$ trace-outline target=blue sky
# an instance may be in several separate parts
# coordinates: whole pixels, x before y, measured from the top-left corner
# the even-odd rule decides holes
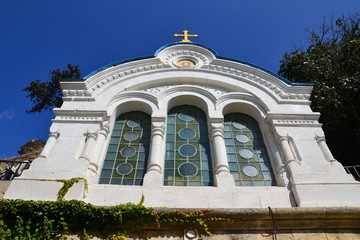
[[[0,0],[0,79],[2,86],[0,98],[0,159],[17,155],[20,146],[32,139],[46,140],[53,116],[52,112],[26,114],[26,109],[30,109],[31,104],[22,89],[35,79],[48,80],[50,69],[65,68],[68,63],[79,65],[84,76],[102,66],[124,59],[152,55],[163,45],[177,41],[172,35],[186,29],[201,36],[194,42],[211,47],[222,56],[249,62],[274,72],[278,72],[280,59],[286,51],[291,51],[294,45],[306,44],[305,28],[316,29],[322,21],[323,17],[337,17],[360,9],[360,0],[255,0],[251,1],[239,0],[197,0],[191,1],[149,0],[57,0]]]

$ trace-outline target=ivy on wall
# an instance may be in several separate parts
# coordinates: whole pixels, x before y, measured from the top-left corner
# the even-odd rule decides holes
[[[180,225],[186,227],[194,227],[206,234],[211,234],[208,229],[207,222],[212,221],[224,221],[224,219],[207,218],[206,214],[209,210],[195,211],[188,214],[178,211],[156,212],[156,209],[146,207],[142,205],[144,198],[142,198],[139,204],[128,203],[110,207],[100,207],[80,201],[75,200],[65,201],[40,201],[12,200],[4,199],[0,200],[0,239],[31,240],[42,240],[65,239],[70,235],[76,235],[83,239],[89,239],[89,235],[110,240],[118,240],[144,229],[149,229],[160,228],[164,224]]]
[[[66,194],[72,186],[76,183],[77,183],[82,180],[85,184],[86,185],[84,187],[86,192],[88,189],[88,184],[87,179],[80,177],[76,178],[68,179],[60,179],[56,181],[64,183],[63,184],[63,185],[60,189],[57,195],[57,200],[63,200]]]

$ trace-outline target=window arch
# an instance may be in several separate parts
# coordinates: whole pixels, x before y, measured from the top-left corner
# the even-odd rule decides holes
[[[147,161],[149,149],[151,124],[151,118],[148,114],[137,111],[122,114],[116,119],[114,127],[105,159],[100,177],[99,184],[140,185],[141,185],[147,168]]]
[[[206,118],[205,112],[195,106],[183,105],[171,109],[168,114],[167,123],[166,148],[165,159],[164,182],[164,186],[212,186],[213,183],[211,157]]]
[[[234,178],[236,186],[271,186],[275,185],[275,181],[270,162],[258,123],[251,117],[247,115],[239,113],[226,114],[224,118],[224,136],[230,172]]]

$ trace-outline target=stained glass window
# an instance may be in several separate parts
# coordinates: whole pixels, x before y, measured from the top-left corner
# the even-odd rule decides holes
[[[115,123],[102,170],[99,182],[101,184],[137,185],[142,185],[143,178],[146,172],[150,138],[151,122],[150,116],[142,112],[129,112],[121,115],[117,118]]]
[[[183,105],[174,108],[169,111],[167,122],[166,145],[164,180],[164,186],[213,186],[212,168],[210,149],[207,126],[205,113],[200,109],[194,106]]]
[[[224,121],[224,135],[230,171],[234,178],[236,186],[273,186],[276,184],[274,178],[270,162],[258,124],[253,118],[247,115],[238,113],[233,113],[225,116]]]

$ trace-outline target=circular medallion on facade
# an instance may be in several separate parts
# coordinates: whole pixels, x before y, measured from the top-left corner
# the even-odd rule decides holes
[[[140,119],[131,119],[133,120],[129,120],[128,119],[127,124],[130,128],[134,128],[140,126],[141,123]]]
[[[246,135],[242,134],[238,134],[237,136],[236,134],[236,140],[241,143],[246,143],[250,141],[250,138]]]
[[[259,173],[256,167],[255,167],[251,165],[246,165],[248,166],[244,166],[243,169],[242,169],[245,175],[250,177],[254,177],[258,175]]]
[[[133,169],[132,165],[127,163],[123,163],[119,165],[116,169],[117,173],[121,174],[122,175],[127,175],[131,173]]]
[[[241,149],[239,152],[240,156],[246,159],[250,159],[254,156],[253,152],[249,149]]]
[[[123,157],[130,157],[134,156],[136,152],[134,148],[132,147],[124,147],[120,152]]]
[[[184,128],[180,130],[178,134],[179,134],[179,136],[183,139],[193,139],[196,135],[195,131],[192,129],[188,128]]]
[[[176,64],[180,67],[186,68],[193,67],[195,66],[195,62],[192,61],[188,59],[182,59],[184,60],[179,60]]]
[[[183,111],[185,112],[181,112],[178,116],[180,120],[181,119],[183,121],[187,122],[192,121],[195,117],[194,113],[190,111]]]
[[[192,163],[184,163],[180,165],[178,169],[179,174],[184,177],[192,177],[196,175],[198,171],[198,169],[196,165]]]
[[[245,121],[239,120],[237,122],[233,122],[232,125],[236,128],[242,130],[240,129],[245,129],[247,124],[246,123]]]
[[[129,132],[124,135],[124,139],[130,142],[132,141],[136,141],[134,140],[138,139],[139,135],[137,133],[133,132]]]
[[[191,157],[195,155],[197,151],[197,150],[193,145],[189,144],[185,144],[179,147],[178,151],[183,157]]]

